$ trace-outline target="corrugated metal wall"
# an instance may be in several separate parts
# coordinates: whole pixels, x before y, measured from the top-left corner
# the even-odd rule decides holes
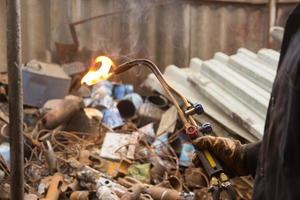
[[[222,4],[203,3],[205,4],[195,4],[192,8],[191,14],[192,18],[191,19],[192,23],[191,28],[192,35],[191,42],[191,56],[194,57],[198,56],[203,59],[207,59],[213,56],[214,52],[221,51],[231,54],[235,52],[238,48],[242,46],[252,50],[257,50],[266,44],[268,24],[268,13],[266,7],[258,5]]]
[[[182,67],[187,67],[190,57],[199,57],[205,59],[211,57],[215,51],[222,51],[228,54],[235,52],[237,48],[242,47],[255,51],[267,45],[268,23],[268,6],[265,0],[248,1],[237,0],[233,2],[205,1],[194,1],[172,0],[168,1],[150,0],[58,0],[27,0],[22,2],[22,14],[23,58],[24,62],[34,58],[51,61],[57,61],[55,42],[64,43],[73,43],[69,28],[70,23],[91,17],[121,11],[125,12],[104,17],[76,26],[76,30],[80,45],[80,53],[90,49],[96,52],[103,52],[116,56],[120,55],[124,58],[145,57],[155,61],[162,69],[167,65],[173,63]],[[0,0],[0,67],[2,71],[6,69],[5,40],[5,0]],[[277,24],[283,25],[288,14],[296,3],[285,3],[279,4]],[[136,81],[144,80],[145,75],[144,71],[141,76],[137,77]],[[82,53],[84,55],[91,55]]]

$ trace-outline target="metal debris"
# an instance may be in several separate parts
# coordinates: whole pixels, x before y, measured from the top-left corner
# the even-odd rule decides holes
[[[70,77],[67,75],[59,65],[46,63],[35,60],[32,60],[26,64],[22,69],[23,77],[24,102],[24,104],[28,105],[41,107],[47,100],[52,99],[57,99],[62,98],[68,94],[69,89],[71,81]]]
[[[64,199],[79,200],[96,199],[135,200],[139,199],[143,200],[202,199],[209,199],[207,176],[198,168],[194,168],[192,161],[193,150],[191,145],[187,139],[183,137],[181,124],[177,120],[177,113],[165,97],[152,94],[148,96],[139,96],[135,116],[130,118],[108,114],[106,110],[113,109],[115,113],[119,111],[116,105],[125,98],[117,99],[114,95],[115,87],[121,85],[106,81],[89,88],[87,93],[81,97],[73,96],[67,96],[62,99],[48,101],[42,109],[30,108],[27,113],[34,113],[34,121],[29,114],[24,126],[25,146],[25,185],[26,199],[42,199],[49,200]],[[6,148],[5,151],[0,151],[0,197],[9,195],[9,181],[10,173]],[[106,96],[111,97],[111,106],[107,108],[97,106],[93,103],[83,105],[83,100],[90,99],[94,102],[99,102]],[[236,187],[241,198],[250,197],[251,187],[247,191],[247,182],[242,188]],[[93,131],[81,131],[85,123],[78,113],[83,112],[89,123],[93,127]],[[136,94],[129,88],[129,96]],[[72,131],[66,131],[74,122]],[[7,136],[1,134],[3,141],[7,140]],[[129,99],[135,104],[136,97]],[[6,145],[5,141],[1,143],[1,147]],[[7,125],[4,122],[3,131]]]

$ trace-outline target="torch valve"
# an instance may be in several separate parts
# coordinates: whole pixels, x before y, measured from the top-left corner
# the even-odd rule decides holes
[[[207,122],[203,123],[200,129],[200,131],[204,134],[208,134],[212,133],[213,130],[211,124]]]
[[[187,115],[187,116],[196,114],[199,115],[203,114],[204,112],[203,106],[201,104],[197,103],[198,104],[195,104],[191,107],[185,111],[185,115]]]
[[[186,135],[191,139],[193,140],[194,139],[198,137],[199,137],[199,135],[198,128],[196,126],[192,125],[188,124],[190,125],[186,125],[185,128]]]

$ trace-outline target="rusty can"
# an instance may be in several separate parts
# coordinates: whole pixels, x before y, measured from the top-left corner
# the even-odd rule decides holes
[[[152,96],[148,96],[146,99],[146,102],[149,103],[150,103],[161,109],[165,110],[168,106],[168,100],[164,97],[161,95],[150,95]]]
[[[139,94],[135,93],[131,93],[131,94],[126,95],[123,99],[118,102],[117,107],[122,117],[126,119],[129,119],[135,116],[136,112],[140,107],[143,103],[143,99],[142,98]]]

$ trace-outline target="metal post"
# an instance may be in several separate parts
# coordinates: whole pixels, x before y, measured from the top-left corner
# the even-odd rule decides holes
[[[268,30],[268,45],[269,47],[272,41],[272,38],[270,32],[271,29],[274,25],[275,27],[277,12],[276,14],[277,10],[277,0],[269,0],[268,7],[269,13]]]
[[[21,66],[21,9],[20,0],[8,0],[7,3],[7,53],[8,78],[9,100],[9,118],[10,122],[9,125],[10,147],[10,155],[11,177],[11,200],[24,200],[24,159],[23,136],[22,128],[23,122],[23,106],[22,89]]]

